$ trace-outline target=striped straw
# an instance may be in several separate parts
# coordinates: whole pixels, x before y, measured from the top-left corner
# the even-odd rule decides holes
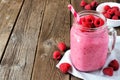
[[[77,13],[74,9],[72,5],[70,4],[69,3],[68,8],[72,13],[73,15],[77,20],[77,22],[79,22],[79,18],[80,19],[78,14]]]

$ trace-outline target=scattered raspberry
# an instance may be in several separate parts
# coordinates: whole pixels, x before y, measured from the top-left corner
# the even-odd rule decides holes
[[[97,27],[99,27],[103,25],[104,23],[104,21],[100,18],[96,19],[95,18],[94,25]]]
[[[58,60],[61,58],[61,53],[58,51],[54,51],[53,55],[53,59]]]
[[[70,70],[71,66],[69,63],[62,63],[62,65],[61,63],[59,67],[61,71],[61,72],[65,73],[69,72],[67,71]]]
[[[84,6],[88,5],[86,4],[88,3],[83,0],[80,2],[80,6],[84,7]]]
[[[98,4],[95,0],[90,3],[90,4],[93,10],[95,10],[98,5]]]
[[[109,10],[111,7],[109,5],[105,5],[104,8],[105,11]]]
[[[103,71],[104,74],[109,76],[113,76],[113,68],[111,67],[106,67],[108,68],[104,68]]]
[[[90,4],[87,4],[84,8],[87,10],[92,10],[92,8]]]
[[[67,50],[65,49],[67,48],[65,43],[61,42],[58,44],[58,46],[59,50],[63,51]]]
[[[107,13],[104,14],[105,17],[110,19],[111,17],[111,15]]]
[[[119,19],[118,16],[114,15],[112,18],[112,19],[117,20]]]
[[[114,71],[115,69],[115,71],[119,69],[119,65],[118,61],[114,59],[114,60],[111,61],[108,66],[113,68]]]

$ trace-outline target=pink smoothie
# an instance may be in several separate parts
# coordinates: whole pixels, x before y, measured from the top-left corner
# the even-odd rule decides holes
[[[80,26],[81,28],[82,26],[78,24],[75,22],[74,21],[72,28],[71,27],[70,37],[70,41],[71,55],[70,53],[71,60],[76,69],[80,70],[81,71],[93,71],[101,68],[104,64],[106,60],[108,49],[108,32],[107,27],[104,27],[104,28],[89,32],[84,32],[80,30]]]

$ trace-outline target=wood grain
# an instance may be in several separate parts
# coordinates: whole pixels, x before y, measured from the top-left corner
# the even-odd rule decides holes
[[[58,43],[62,41],[66,43],[69,47],[69,39],[70,23],[70,13],[68,9],[67,10],[67,5],[70,3],[69,0],[47,0],[46,8],[45,11],[42,25],[39,39],[37,51],[35,62],[33,73],[33,75],[32,80],[69,80],[69,76],[68,74],[64,74],[59,71],[56,67],[57,61],[56,61],[52,59],[52,55],[53,51],[58,50],[56,46],[57,46]]]
[[[23,0],[0,0],[0,61],[3,54],[5,47],[9,38],[11,32],[14,27],[15,22],[19,13],[20,9],[22,6]]]
[[[21,11],[20,16],[19,16],[14,29],[7,46],[5,53],[1,62],[0,69],[0,80],[30,80],[31,78],[33,65],[34,63],[35,54],[36,50],[37,42],[39,34],[40,27],[42,22],[43,14],[46,2],[46,0],[25,0],[24,4]]]

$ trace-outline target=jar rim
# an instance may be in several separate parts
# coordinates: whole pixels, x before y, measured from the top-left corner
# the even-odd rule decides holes
[[[92,10],[84,10],[79,12],[78,13],[79,17],[92,14],[93,15],[94,15],[103,19],[104,21],[104,25],[103,25],[99,27],[92,28],[82,27],[80,26],[80,29],[83,29],[87,31],[93,31],[106,28],[107,27],[106,24],[107,20],[103,14],[99,12]],[[74,22],[78,25],[80,25],[75,18],[74,18],[73,22]]]

